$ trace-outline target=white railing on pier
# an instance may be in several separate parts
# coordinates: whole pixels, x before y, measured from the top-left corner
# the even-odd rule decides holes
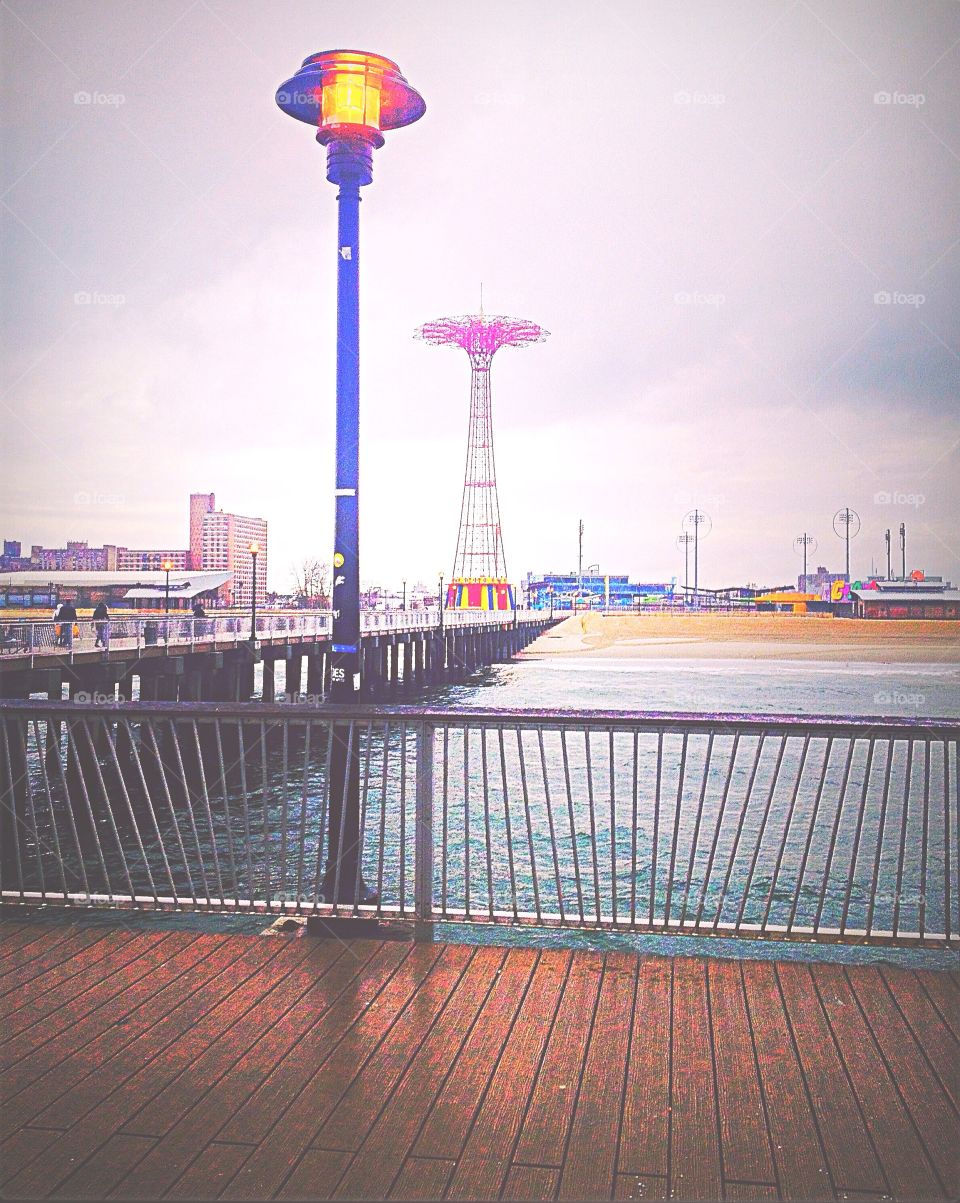
[[[960,847],[958,843],[958,720],[903,720],[774,716],[315,707],[310,705],[104,704],[0,703],[0,789],[3,821],[0,884],[6,901],[215,910],[386,915],[428,922],[488,922],[636,931],[960,947]],[[331,849],[345,847],[339,830],[330,833],[331,787],[327,770],[335,741],[359,753],[359,867],[379,901],[369,905],[324,902],[321,887]]]

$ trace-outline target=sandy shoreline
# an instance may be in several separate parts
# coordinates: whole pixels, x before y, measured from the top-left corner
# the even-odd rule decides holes
[[[796,616],[787,614],[701,615],[654,614],[613,616],[586,613],[569,617],[532,643],[522,655],[526,658],[587,655],[600,658],[697,659],[747,659],[885,663],[960,664],[960,622],[840,619],[827,616]]]

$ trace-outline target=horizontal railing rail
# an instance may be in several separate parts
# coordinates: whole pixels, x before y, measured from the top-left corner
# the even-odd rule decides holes
[[[0,620],[0,655],[56,656],[72,659],[79,652],[157,647],[180,650],[208,644],[248,643],[253,635],[251,614],[235,613],[195,618],[188,614],[124,615],[115,612],[108,621],[98,622],[86,617],[72,623],[49,620]],[[328,611],[304,611],[285,614],[261,614],[256,618],[256,639],[260,641],[328,638],[332,631],[332,614]],[[362,611],[361,632],[372,634],[439,629],[440,623],[437,611]],[[503,612],[458,610],[444,612],[443,627],[456,628],[471,625],[523,625],[544,621],[544,615],[534,611]]]
[[[165,908],[394,915],[422,922],[488,922],[615,930],[957,946],[960,941],[958,810],[958,720],[772,715],[684,714],[201,703],[90,704],[13,702],[0,704],[1,884],[4,900]],[[344,847],[340,831],[328,831],[332,797],[327,769],[335,739],[359,750],[360,874],[379,896],[375,904],[327,903],[320,894],[331,848]]]

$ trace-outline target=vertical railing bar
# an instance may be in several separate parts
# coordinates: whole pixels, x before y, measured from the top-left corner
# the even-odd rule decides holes
[[[272,912],[271,870],[270,865],[271,860],[270,851],[271,843],[270,839],[268,813],[268,782],[267,745],[267,733],[265,720],[260,719],[261,774],[261,798],[264,851],[265,896],[266,910]]]
[[[569,764],[569,760],[565,728],[560,728],[560,734],[568,815],[570,828],[572,856],[578,905],[578,912],[580,923],[585,923],[585,918],[576,829]]]
[[[79,754],[76,738],[73,731],[75,720],[68,720],[66,724],[67,756],[69,762],[69,752],[72,745],[75,758],[78,765],[77,773],[80,783],[81,791],[87,811],[107,889],[108,899],[113,902],[115,896],[103,853],[96,822],[86,785],[85,776],[79,769]],[[135,895],[131,883],[130,888],[131,899]],[[126,871],[125,857],[124,862],[124,870]],[[67,801],[69,806],[69,795]],[[127,877],[129,884],[129,873]]]
[[[524,752],[522,741],[522,732],[519,725],[516,730],[519,761],[520,765],[521,785],[524,808],[528,847],[531,869],[535,913],[538,921],[542,918],[537,870],[536,866],[530,810],[529,795]]]
[[[653,927],[655,923],[655,911],[657,887],[657,878],[662,790],[663,746],[664,733],[662,729],[657,731],[657,760],[655,785],[654,811],[651,850],[649,913],[648,918],[649,926]]]
[[[347,725],[346,767],[343,779],[343,790],[340,803],[340,816],[339,833],[337,839],[337,852],[334,875],[334,887],[333,912],[336,916],[339,912],[339,904],[343,849],[345,837],[349,784],[351,776],[354,737],[356,724],[354,720],[350,719]],[[401,823],[403,815],[403,807],[401,803]],[[401,843],[404,842],[401,827]],[[332,841],[333,832],[331,827],[330,836]]]
[[[401,720],[400,760],[400,825],[399,829],[401,854],[399,868],[399,895],[401,909],[405,911],[407,906],[406,885],[406,817],[407,795],[407,753],[408,729],[406,720]],[[414,807],[416,804],[416,797],[414,797]]]
[[[761,932],[765,933],[768,925],[770,911],[789,834],[806,764],[811,737],[808,732],[804,737],[798,769],[783,828],[783,835],[778,852],[767,898],[763,917],[760,924]]]
[[[741,733],[739,727],[734,733],[729,762],[716,821],[713,838],[705,870],[696,914],[694,918],[694,926],[699,927],[701,923],[711,876],[726,808],[737,756]]]
[[[561,924],[565,923],[565,913],[556,834],[551,802],[543,736],[543,726],[538,724],[537,730],[544,790],[545,803],[547,814],[558,902],[558,907]]]
[[[669,927],[671,917],[673,882],[675,869],[680,820],[682,810],[683,790],[685,780],[688,739],[688,733],[685,729],[682,736],[681,757],[678,772],[678,779],[676,804],[671,841],[671,847],[663,922],[665,927]]]
[[[22,751],[24,770],[24,777],[29,811],[33,825],[33,834],[35,855],[41,892],[41,896],[45,901],[47,893],[41,846],[41,839],[38,826],[33,795],[33,784],[29,770],[29,756],[28,745],[29,719],[16,724]],[[16,822],[16,814],[13,821]]]
[[[290,722],[285,720],[281,723],[282,737],[281,798],[280,823],[280,849],[279,853],[280,865],[279,896],[283,909],[287,906],[286,862],[288,847],[288,800],[289,758],[289,738]]]
[[[333,787],[330,774],[335,727],[332,720],[327,724],[326,768],[324,789],[322,795],[320,825],[315,871],[313,913],[317,911],[319,904],[323,848],[325,837],[328,845],[328,871],[330,866],[334,837],[331,812],[332,791]],[[333,910],[336,915],[338,908],[337,897],[339,893],[339,882],[335,879],[334,888]],[[349,778],[349,771],[344,776],[344,789]],[[346,813],[341,804],[341,816]],[[343,822],[341,822],[341,836],[343,832]],[[330,820],[328,829],[327,824],[328,816]],[[349,749],[349,732],[348,734],[348,753]],[[336,860],[339,867],[339,855]]]
[[[639,768],[638,764],[639,750],[639,732],[634,729],[632,746],[633,754],[632,796],[631,852],[630,893],[630,927],[636,927],[636,894],[637,860],[638,812],[639,790]]]
[[[296,907],[298,914],[305,901],[304,892],[304,876],[306,852],[306,830],[310,749],[312,724],[308,717],[304,724],[304,755],[301,790],[298,843],[298,856],[296,886]],[[321,835],[321,851],[318,856],[322,854],[322,832]]]
[[[943,748],[944,772],[944,891],[945,937],[949,943],[951,935],[952,909],[952,886],[950,856],[951,842],[950,820],[951,816],[950,797],[950,742],[945,738]],[[958,763],[958,775],[960,775],[960,763]],[[960,789],[957,796],[960,798]]]
[[[611,885],[611,916],[613,925],[616,926],[618,917],[618,900],[617,896],[618,888],[617,874],[616,815],[614,730],[610,728],[608,735],[608,763],[610,798],[609,802],[610,810]]]
[[[48,806],[55,853],[64,897],[69,893],[67,883],[65,866],[56,818],[56,808],[53,800],[46,763],[46,749],[50,739],[50,721],[48,717],[45,721],[43,751],[41,747],[38,719],[34,719],[32,724],[37,754],[41,772],[41,777]]]
[[[64,724],[63,745],[62,749],[59,736],[57,742],[57,764],[64,791],[65,807],[77,854],[77,858],[85,895],[89,898],[91,894],[86,868],[84,855],[82,850],[67,778],[66,762],[69,757],[70,738],[69,721]]]
[[[358,911],[362,874],[363,854],[365,839],[369,789],[373,721],[368,718],[365,729],[365,750],[363,782],[361,787],[359,837],[357,849],[353,912],[356,916]],[[377,905],[379,910],[379,898]]]
[[[789,737],[789,733],[781,733],[777,756],[761,822],[758,832],[748,874],[735,923],[735,930],[739,931],[742,924],[753,881],[754,875],[774,796],[780,775],[780,771]]]
[[[21,896],[25,893],[25,880],[22,863],[20,844],[20,836],[16,800],[17,783],[14,776],[14,766],[10,751],[10,742],[6,717],[0,716],[0,728],[3,738],[6,775],[9,781],[9,803],[11,819],[10,828],[13,840],[19,892]]]
[[[494,914],[493,864],[489,797],[489,777],[487,735],[488,728],[484,726],[480,728],[481,740],[481,751],[485,840],[487,877],[488,909],[488,919],[493,922]]]
[[[585,754],[590,828],[590,843],[593,869],[595,916],[598,924],[601,920],[601,907],[599,877],[598,854],[592,767],[592,760],[589,728],[584,726]]]
[[[221,906],[225,906],[226,900],[211,801],[207,781],[206,769],[204,764],[203,753],[199,737],[199,727],[197,719],[193,718],[191,723],[202,791],[204,809],[209,829],[217,887]],[[198,843],[198,855],[202,856]]]
[[[445,917],[447,913],[448,900],[449,818],[448,814],[449,802],[448,798],[449,784],[449,726],[443,725],[443,781],[442,804],[442,836],[441,859],[441,914]]]
[[[252,847],[252,832],[250,819],[249,796],[247,785],[246,762],[246,751],[243,730],[243,721],[237,718],[238,756],[243,811],[245,856],[247,866],[248,882],[247,896],[252,906],[256,893],[253,874]]]
[[[463,732],[464,743],[463,760],[464,804],[464,903],[465,915],[468,920],[471,916],[471,881],[470,848],[471,829],[470,818],[469,758],[470,744],[470,730],[468,725],[464,723]]]
[[[880,866],[882,858],[882,851],[886,830],[886,818],[889,800],[892,764],[896,741],[892,738],[888,739],[888,752],[885,766],[883,790],[878,827],[877,843],[873,873],[870,892],[868,900],[868,908],[866,924],[866,931],[868,938],[872,933]]]
[[[414,861],[414,918],[421,923],[430,923],[433,917],[434,850],[433,843],[434,727],[429,723],[424,723],[417,728]],[[401,907],[405,904],[401,898]]]
[[[680,916],[680,926],[682,927],[686,919],[690,890],[692,884],[707,789],[712,761],[715,738],[715,733],[712,729],[709,734],[695,822],[691,840],[691,846]]]
[[[892,930],[894,938],[898,934],[901,899],[903,891],[903,874],[906,844],[906,836],[909,818],[909,808],[911,789],[911,779],[913,768],[913,739],[907,737],[907,760],[904,779],[901,828],[899,845],[897,874],[894,897],[894,908],[892,924]]]
[[[831,833],[831,838],[824,870],[823,878],[817,910],[813,926],[815,932],[819,931],[821,925],[827,890],[828,889],[844,806],[856,744],[857,738],[853,735],[848,738],[848,748],[838,800],[836,813]]]
[[[391,721],[387,718],[384,728],[384,736],[381,781],[381,810],[379,836],[379,848],[377,874],[378,913],[382,909],[383,897],[383,883],[385,864],[387,797],[387,792],[390,738],[392,726]],[[406,855],[405,849],[401,843],[398,850],[400,860],[404,860]],[[399,901],[401,913],[405,910],[405,900],[400,896]]]
[[[497,727],[498,735],[501,769],[501,776],[503,792],[504,809],[512,903],[514,917],[518,918],[517,889],[516,873],[514,861],[509,803],[509,790],[507,776],[503,725]]]
[[[796,885],[787,924],[787,932],[793,932],[802,887],[821,803],[829,771],[830,760],[834,744],[834,738],[831,734],[827,739],[824,759],[811,813],[804,849],[796,881]]]
[[[187,780],[175,719],[170,719],[171,736],[176,756],[179,775],[183,782],[190,829],[197,852],[197,860],[205,897],[209,905],[211,899],[202,852],[200,846],[199,836],[193,804],[192,790]],[[196,895],[192,874],[187,863],[185,848],[182,848],[185,867],[191,891],[196,903]]]
[[[174,831],[189,888],[191,899],[195,905],[197,900],[187,856],[162,760],[154,724],[150,723],[150,732],[154,752],[160,772],[162,787],[173,822]],[[168,874],[171,880],[172,892],[175,900],[179,900],[177,892],[173,884],[173,875],[167,862]],[[176,744],[176,734],[172,718],[169,722],[171,738]],[[115,747],[113,747],[114,760],[119,772],[119,759]],[[110,739],[109,729],[106,735],[112,747],[114,741]]]
[[[867,757],[854,837],[846,890],[840,921],[840,936],[845,935],[849,908],[851,903],[865,815],[876,742],[871,736],[868,742]]]
[[[239,908],[239,885],[237,873],[230,807],[227,786],[225,761],[223,752],[220,716],[215,716],[214,721],[214,730],[221,784],[229,861],[235,903]]]
[[[921,842],[921,874],[918,925],[919,934],[922,941],[925,937],[926,913],[927,871],[928,839],[930,816],[930,780],[931,758],[931,743],[930,739],[924,739],[924,785]]]
[[[139,752],[132,738],[132,734],[128,733],[133,758],[160,852],[175,904],[179,900],[150,793],[147,784]],[[116,749],[108,739],[115,762],[123,794],[131,820],[137,843],[146,871],[150,887],[155,903],[159,904],[158,892],[125,779],[120,767]],[[120,847],[119,833],[116,828],[112,808],[109,803],[95,751],[91,745],[91,754],[104,795],[105,803],[117,841]],[[146,722],[152,736],[154,727],[152,719]],[[121,848],[121,856],[127,873],[125,850]],[[122,720],[128,725],[128,720]]]

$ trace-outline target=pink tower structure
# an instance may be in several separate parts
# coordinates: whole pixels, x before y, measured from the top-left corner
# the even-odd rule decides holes
[[[522,347],[545,340],[549,332],[532,322],[498,315],[483,315],[482,306],[480,315],[440,318],[421,327],[415,337],[432,344],[458,346],[466,351],[472,365],[468,443],[460,522],[452,579],[447,590],[446,606],[452,608],[514,610],[515,602],[513,589],[508,582],[499,511],[493,442],[490,372],[493,356],[501,346]]]

